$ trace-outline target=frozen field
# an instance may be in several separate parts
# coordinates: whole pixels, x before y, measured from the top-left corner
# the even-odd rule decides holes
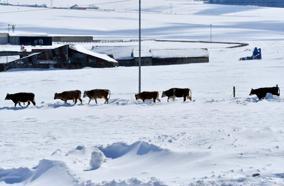
[[[182,103],[181,100],[168,104],[164,98],[159,104],[143,104],[134,100],[134,94],[137,89],[137,68],[88,69],[69,71],[62,70],[48,71],[20,71],[1,73],[1,103],[0,114],[1,124],[0,145],[1,149],[0,164],[4,170],[0,171],[0,180],[10,183],[18,182],[29,185],[90,185],[94,184],[111,185],[117,183],[133,185],[163,185],[214,184],[230,183],[238,185],[283,185],[283,147],[282,142],[284,138],[283,115],[283,98],[272,98],[256,103],[257,98],[248,96],[251,87],[272,86],[279,83],[280,89],[284,83],[282,76],[284,55],[281,51],[284,46],[284,42],[265,42],[252,43],[263,48],[265,54],[264,61],[238,62],[238,57],[251,53],[245,48],[211,50],[211,64],[147,67],[143,67],[143,89],[161,91],[171,87],[190,87],[193,92],[194,103]],[[94,88],[109,88],[112,92],[110,105],[86,105],[88,100],[84,100],[84,105],[70,106],[53,100],[54,93],[59,91],[73,89],[87,90]],[[37,107],[31,107],[27,109],[14,109],[11,102],[3,100],[6,92],[31,91],[36,94]],[[235,84],[237,88],[237,99],[232,99],[232,88]],[[255,173],[260,173],[260,177],[251,177]],[[103,145],[98,151],[93,147]],[[9,168],[23,168],[11,170]]]
[[[284,144],[284,99],[270,96],[265,100],[258,102],[255,96],[249,96],[250,88],[279,85],[282,91],[284,86],[283,74],[284,70],[283,9],[270,8],[206,5],[181,0],[155,1],[145,1],[143,25],[145,29],[142,34],[147,38],[186,39],[209,40],[209,24],[215,25],[213,39],[219,41],[241,41],[251,43],[248,47],[231,49],[220,47],[209,47],[210,63],[189,65],[143,67],[143,90],[155,90],[162,91],[172,87],[188,87],[192,89],[194,101],[185,103],[180,100],[167,103],[164,97],[161,103],[153,104],[134,100],[134,95],[137,91],[138,69],[134,67],[128,68],[67,70],[33,71],[13,71],[0,73],[0,186],[129,186],[156,186],[163,185],[176,186],[199,185],[284,185]],[[17,31],[44,32],[55,34],[89,34],[102,38],[137,38],[137,12],[133,1],[101,1],[99,11],[58,10],[11,7],[0,7],[1,19],[0,24],[3,31],[7,23],[17,24]],[[73,89],[88,90],[94,88],[108,88],[112,91],[110,104],[87,105],[88,100],[84,99],[83,105],[65,105],[61,102],[53,100],[54,93]],[[6,94],[20,91],[35,92],[37,105],[24,109],[19,108],[15,109],[12,102],[4,100]],[[239,62],[238,58],[250,55],[254,46],[262,47],[263,61]],[[232,99],[232,89],[235,85],[237,89],[237,98]],[[53,1],[64,3],[68,1]]]

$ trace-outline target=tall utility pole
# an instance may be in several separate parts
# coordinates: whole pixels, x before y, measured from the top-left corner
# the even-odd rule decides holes
[[[141,92],[141,60],[142,62],[141,57],[141,0],[139,0],[139,57],[138,61],[139,69],[139,75],[138,80],[139,78],[138,82],[139,80],[138,85],[139,83],[138,90],[140,94]]]
[[[210,42],[212,42],[212,24],[210,24]]]

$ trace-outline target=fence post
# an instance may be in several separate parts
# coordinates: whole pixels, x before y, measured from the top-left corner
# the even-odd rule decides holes
[[[234,85],[233,90],[233,96],[235,99],[236,95],[236,87]]]

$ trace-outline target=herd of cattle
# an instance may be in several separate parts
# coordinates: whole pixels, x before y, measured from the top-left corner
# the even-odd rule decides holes
[[[162,98],[167,96],[167,102],[171,99],[175,100],[176,97],[183,98],[184,103],[187,99],[191,101],[192,99],[192,91],[188,88],[172,88],[162,92]],[[36,106],[35,97],[35,93],[28,93],[20,92],[22,93],[7,94],[5,100],[9,100],[13,101],[16,107],[18,104],[22,107],[21,103],[26,104],[27,102],[27,108],[31,103]],[[87,97],[89,98],[89,104],[94,99],[97,105],[97,99],[104,99],[106,104],[109,102],[111,91],[106,89],[95,89],[93,90],[85,91],[83,95],[84,98]],[[64,101],[66,104],[68,100],[72,100],[76,104],[79,100],[81,104],[83,103],[81,97],[81,90],[73,90],[71,91],[65,91],[61,93],[55,93],[54,100],[58,99]],[[256,95],[259,100],[264,99],[267,93],[269,93],[273,95],[280,96],[280,90],[277,84],[275,87],[270,87],[255,89],[251,89],[250,95]],[[160,101],[159,96],[159,91],[145,91],[134,95],[137,100],[141,99],[144,103],[146,99],[147,100],[153,100],[153,102]]]
[[[33,93],[29,93],[22,92],[18,93],[12,94],[7,94],[5,100],[10,100],[14,102],[15,106],[15,107],[19,104],[20,107],[22,102],[24,104],[27,103],[27,108],[31,103],[36,106],[35,99],[35,94]],[[166,91],[163,91],[162,96],[163,97],[168,97],[168,102],[171,97],[173,100],[177,97],[183,97],[184,101],[188,100],[186,99],[192,100],[192,94],[190,89],[186,88],[172,88]],[[107,89],[93,89],[95,90],[84,91],[83,98],[87,97],[89,98],[89,102],[88,102],[90,105],[91,100],[95,100],[95,101],[97,105],[97,99],[104,99],[106,105],[109,101],[111,92]],[[71,91],[66,91],[59,93],[55,93],[54,98],[54,100],[58,99],[64,101],[65,105],[66,104],[68,100],[72,100],[76,105],[78,101],[79,100],[81,104],[83,103],[81,97],[81,91],[79,90],[73,90]],[[141,99],[144,103],[146,99],[147,100],[152,100],[156,103],[156,100],[160,101],[159,96],[159,92],[157,91],[145,91],[134,95],[136,99],[137,100]]]

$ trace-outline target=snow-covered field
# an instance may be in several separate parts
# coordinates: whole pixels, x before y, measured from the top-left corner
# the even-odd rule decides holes
[[[251,88],[279,85],[282,91],[284,84],[283,74],[284,68],[283,13],[283,9],[210,5],[195,4],[176,0],[171,2],[175,14],[169,14],[163,6],[159,9],[160,1],[144,16],[154,29],[146,29],[145,36],[172,39],[192,39],[207,40],[207,27],[199,25],[206,25],[210,22],[220,25],[216,38],[229,41],[239,41],[250,42],[250,47],[228,49],[230,48],[209,47],[210,63],[204,64],[146,67],[142,67],[143,90],[155,90],[162,91],[172,87],[188,87],[192,89],[194,101],[185,103],[180,100],[167,103],[164,97],[161,103],[142,103],[133,99],[137,89],[137,67],[124,68],[68,70],[32,71],[15,71],[0,73],[0,118],[0,185],[31,186],[51,186],[134,185],[138,186],[167,185],[284,185],[284,149],[283,145],[284,135],[284,99],[268,96],[266,100],[258,102],[256,97],[248,95]],[[108,12],[53,10],[40,12],[36,19],[15,19],[20,15],[27,18],[32,16],[32,12],[4,14],[0,21],[15,22],[26,31],[56,32],[66,34],[66,30],[72,30],[71,24],[64,22],[68,13],[78,16],[77,21],[80,26],[78,34],[90,33],[97,34],[96,30],[102,27],[100,37],[134,37],[136,25],[135,10],[117,1],[113,6],[113,15]],[[95,88],[108,88],[112,91],[110,104],[88,105],[86,98],[83,105],[65,105],[61,102],[53,100],[55,92],[74,89],[86,90]],[[12,102],[4,100],[6,94],[21,91],[35,92],[37,105],[24,109],[19,108],[15,109]],[[239,62],[238,58],[250,55],[254,46],[262,47],[263,60],[259,61]],[[116,28],[118,20],[124,21],[126,29]],[[237,98],[232,99],[232,89],[235,85],[237,89]],[[100,21],[96,24],[88,24],[93,18]],[[170,23],[184,25],[180,27],[173,26],[165,27]],[[8,11],[6,6],[0,11]],[[89,21],[85,21],[88,13]]]
[[[209,40],[210,24],[212,24],[213,40],[234,41],[238,41],[262,39],[283,39],[284,21],[283,9],[279,8],[269,8],[249,6],[235,6],[213,5],[197,3],[189,0],[155,0],[154,4],[152,0],[143,0],[142,6],[143,8],[143,38],[159,38],[174,39],[176,38],[200,40]],[[0,24],[0,30],[7,31],[7,24],[15,24],[17,32],[41,32],[53,34],[62,34],[93,35],[97,38],[137,38],[138,18],[138,1],[134,0],[98,0],[93,2],[98,5],[101,9],[88,11],[78,10],[44,9],[38,8],[25,8],[4,6],[0,6],[0,13],[1,17]],[[60,2],[68,4],[67,0],[59,1],[53,3]]]

